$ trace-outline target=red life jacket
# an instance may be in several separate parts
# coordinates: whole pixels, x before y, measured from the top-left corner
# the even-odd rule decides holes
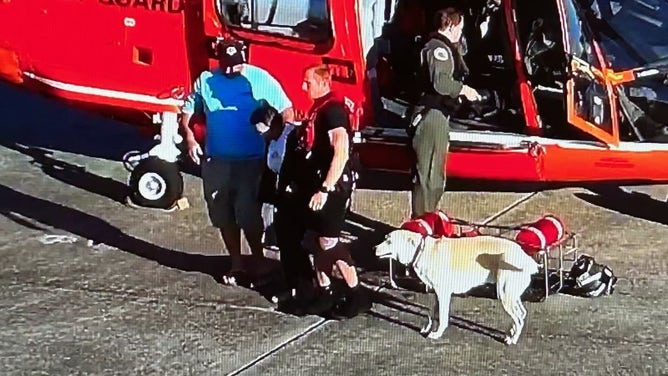
[[[419,233],[424,237],[429,236],[438,238],[441,237],[451,237],[449,238],[476,236],[480,234],[474,227],[463,227],[452,222],[452,218],[441,210],[437,210],[433,212],[426,213],[410,221],[406,222],[399,228]]]
[[[355,106],[355,103],[347,97],[339,94],[336,92],[330,92],[325,99],[314,104],[309,111],[303,125],[303,139],[302,141],[307,150],[310,150],[313,144],[315,138],[314,123],[320,110],[327,104],[333,101],[342,103],[348,115],[349,121],[349,133],[353,128],[354,130],[357,123],[358,111]]]
[[[443,212],[437,209],[437,211],[424,214],[412,220],[402,224],[401,228],[422,234],[423,236],[442,237],[442,236],[451,237],[454,233],[454,224],[451,222],[449,217]]]

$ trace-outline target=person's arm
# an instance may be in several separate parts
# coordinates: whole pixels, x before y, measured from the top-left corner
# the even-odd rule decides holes
[[[187,113],[183,112],[182,114],[181,121],[180,126],[181,124],[181,129],[184,134],[186,141],[190,142],[190,141],[195,139],[193,130],[190,127],[190,121],[193,115],[192,113]]]
[[[183,132],[186,140],[189,144],[193,141],[195,141],[194,133],[190,126],[190,122],[193,115],[201,111],[203,104],[201,93],[201,77],[198,77],[194,83],[192,92],[187,96],[181,109],[182,114],[181,119],[181,129]]]
[[[284,122],[287,123],[294,123],[295,121],[295,114],[294,110],[292,106],[291,106],[281,111],[281,114]]]
[[[463,83],[454,79],[453,75],[454,71],[454,65],[453,56],[450,50],[444,47],[438,47],[432,50],[428,48],[425,52],[426,56],[425,56],[429,71],[431,82],[435,91],[440,94],[455,98],[460,95],[463,87]]]
[[[460,95],[464,95],[470,101],[480,100],[480,96],[477,91],[460,81],[454,79],[453,75],[454,71],[454,58],[451,51],[447,48],[443,47],[438,47],[432,50],[427,49],[425,57],[429,68],[431,81],[435,91],[442,95],[448,96],[452,98],[456,98]]]
[[[201,76],[194,82],[192,91],[187,97],[181,110],[182,114],[181,119],[181,129],[185,138],[189,157],[198,165],[200,162],[199,156],[203,154],[202,149],[196,139],[193,131],[190,126],[191,119],[195,113],[201,113],[203,109],[203,100],[201,94]]]
[[[344,109],[340,106],[332,106],[323,111],[329,125],[328,134],[330,139],[330,143],[334,150],[333,158],[323,184],[328,190],[332,190],[342,175],[345,165],[349,158],[349,137],[347,129],[349,128],[349,119]]]
[[[279,81],[264,69],[258,67],[254,67],[259,74],[250,74],[254,91],[257,93],[256,98],[265,100],[282,115],[283,121],[286,123],[294,123],[295,117],[292,103]]]

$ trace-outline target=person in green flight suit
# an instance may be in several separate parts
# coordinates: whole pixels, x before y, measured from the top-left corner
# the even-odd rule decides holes
[[[413,112],[409,132],[415,159],[413,174],[414,185],[411,194],[411,218],[436,210],[445,190],[446,177],[444,171],[449,145],[449,121],[450,115],[461,100],[461,95],[470,101],[479,101],[481,97],[478,91],[462,83],[469,71],[462,57],[465,49],[462,39],[464,20],[462,13],[452,7],[436,11],[435,21],[437,30],[431,34],[421,52],[421,77],[423,93]]]

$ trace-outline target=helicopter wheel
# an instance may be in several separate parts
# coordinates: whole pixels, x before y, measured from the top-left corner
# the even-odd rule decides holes
[[[180,199],[183,192],[184,184],[178,165],[174,163],[167,162],[157,157],[150,157],[139,162],[133,169],[130,175],[128,184],[130,190],[129,197],[136,205],[153,208],[168,209],[172,207],[178,199]]]

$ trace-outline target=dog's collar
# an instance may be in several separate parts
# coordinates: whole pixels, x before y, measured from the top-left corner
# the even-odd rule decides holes
[[[409,264],[407,265],[410,267],[414,269],[424,249],[426,241],[426,236],[423,236],[414,254],[413,258]]]
[[[426,247],[426,242],[428,236],[422,236],[413,256],[412,260],[408,263],[407,268],[413,269],[413,270],[417,275],[420,280],[424,283],[428,293],[429,289],[433,289],[433,285],[430,283],[430,279],[425,273],[418,265],[425,247]]]

